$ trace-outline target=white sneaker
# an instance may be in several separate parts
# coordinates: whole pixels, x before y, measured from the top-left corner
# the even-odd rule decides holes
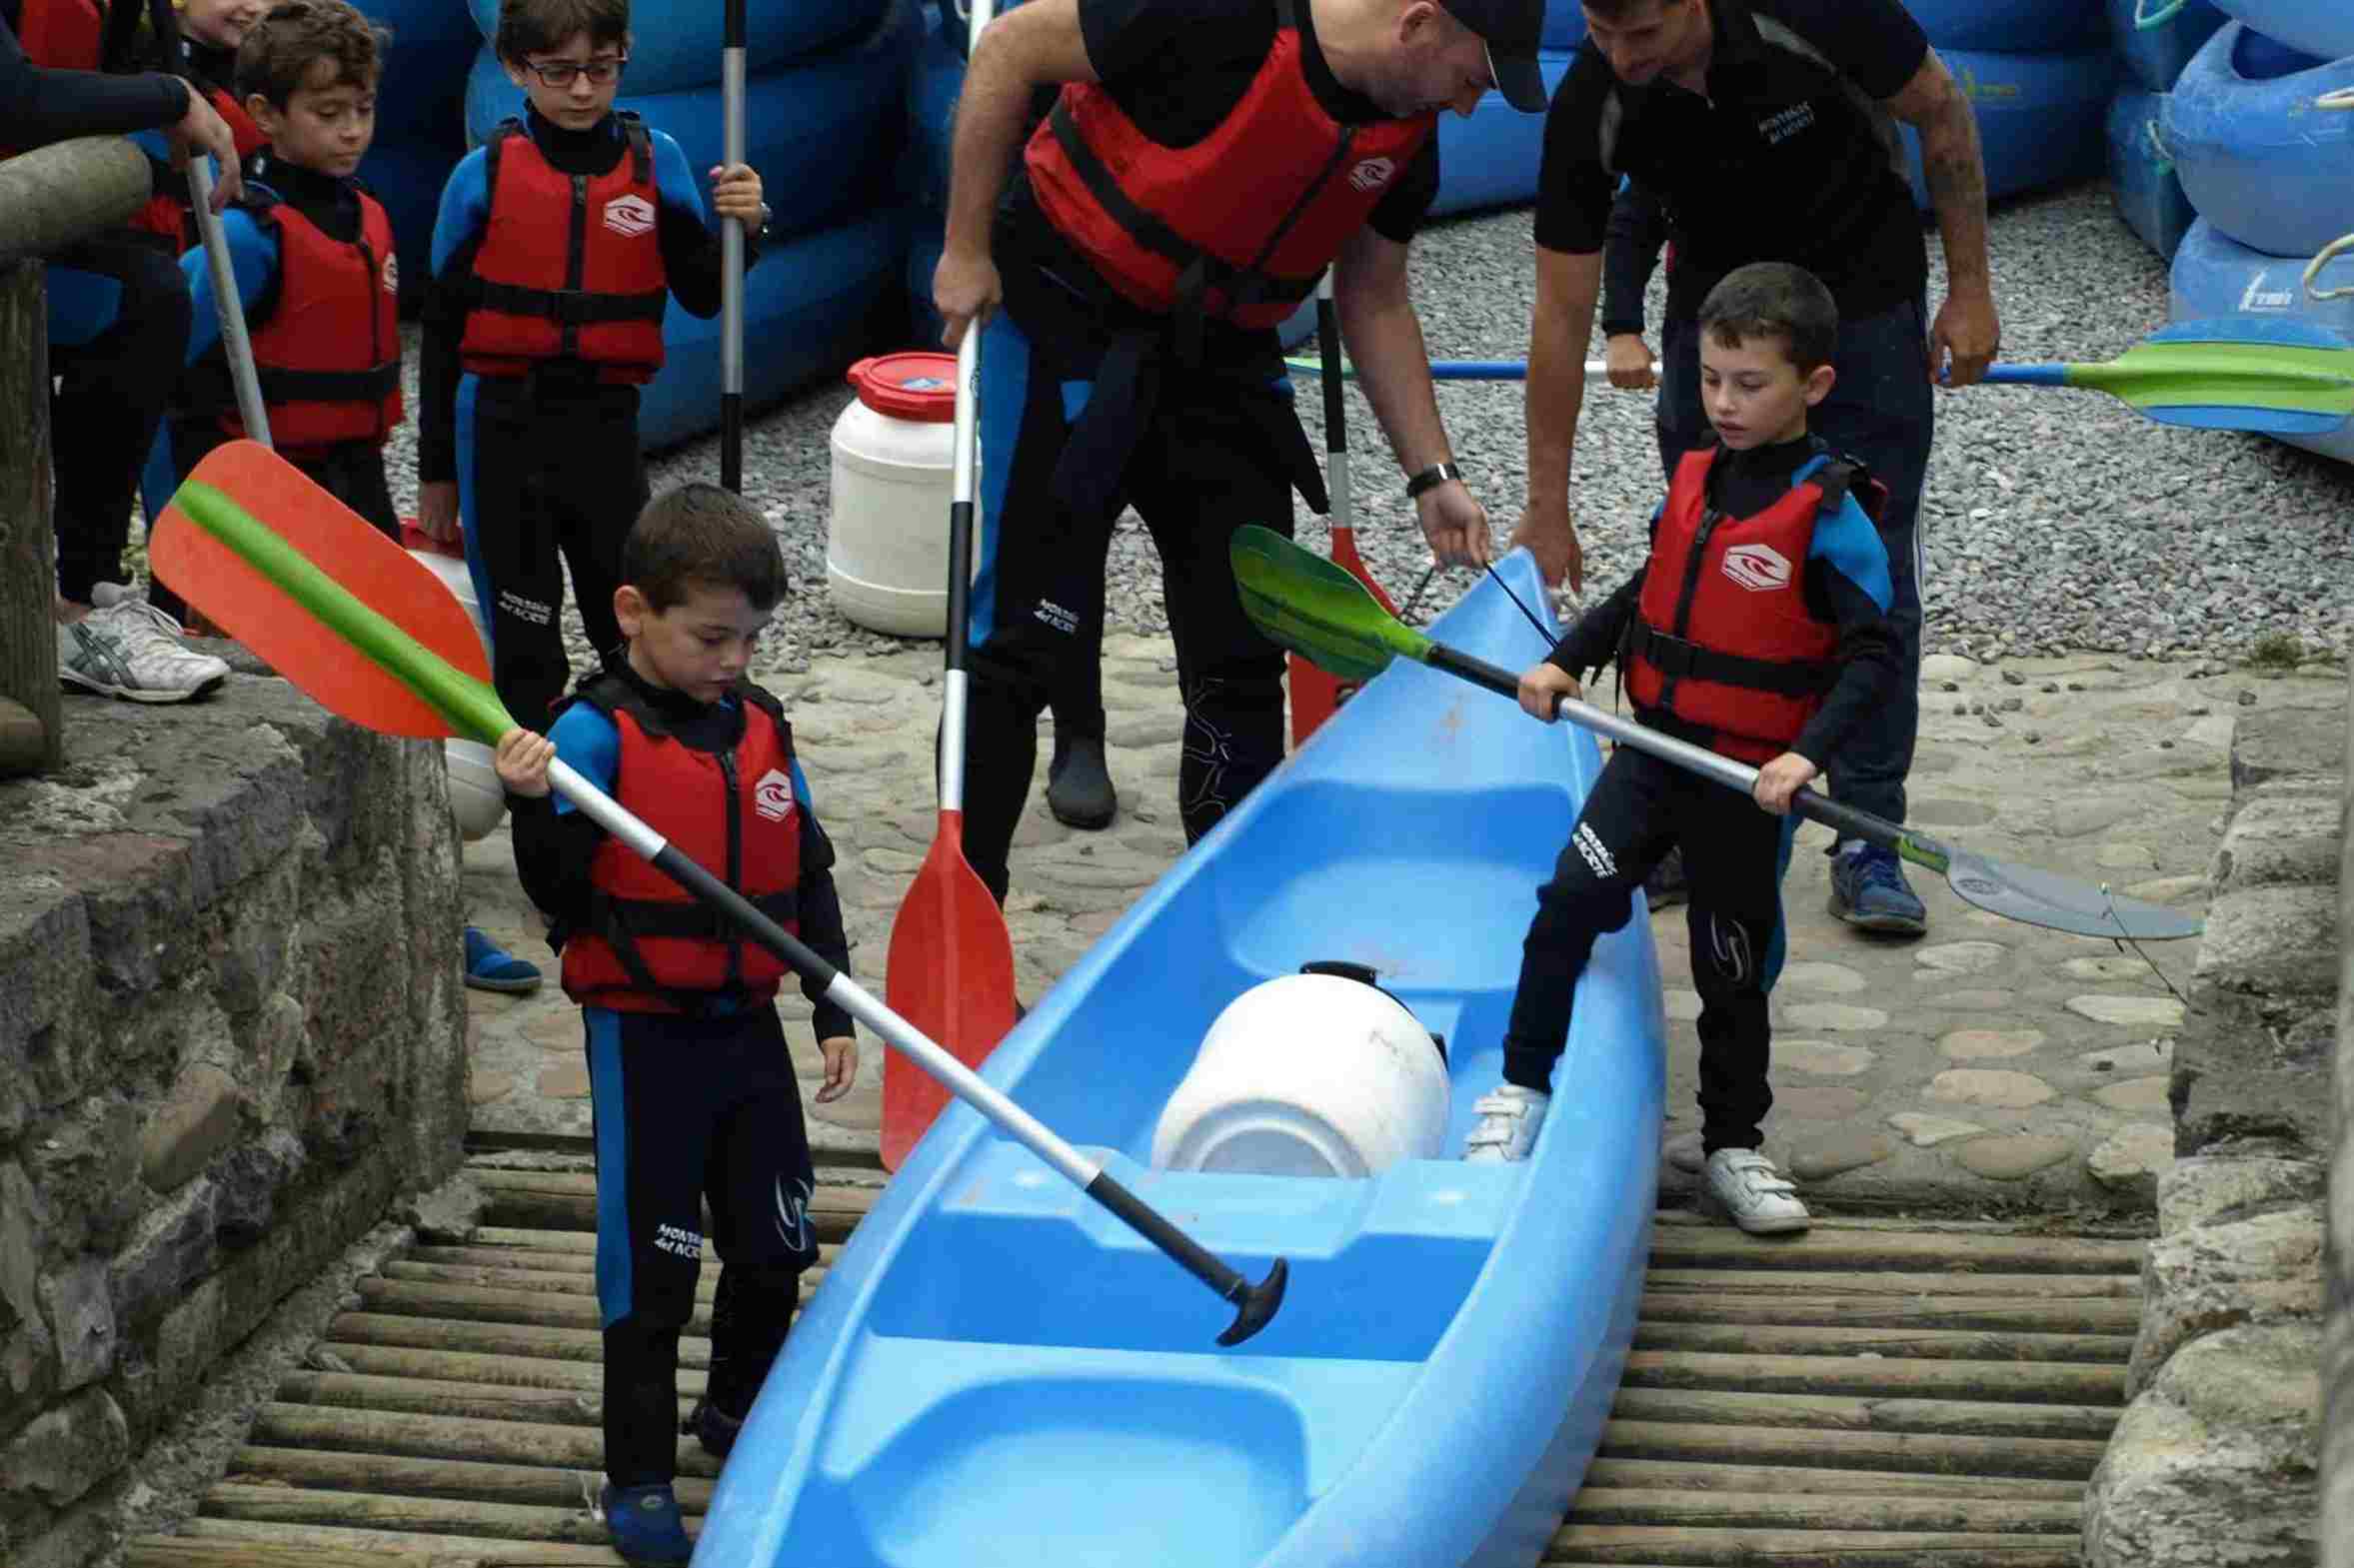
[[[1549,1094],[1506,1082],[1475,1103],[1476,1122],[1467,1136],[1463,1157],[1466,1162],[1483,1163],[1519,1162],[1526,1159],[1549,1105]]]
[[[60,678],[65,684],[104,695],[151,704],[178,703],[203,696],[225,683],[231,667],[216,657],[194,653],[179,644],[180,624],[121,584],[100,583],[93,588],[94,609],[81,621],[57,626]]]
[[[1708,1156],[1706,1163],[1707,1186],[1712,1196],[1724,1207],[1738,1227],[1752,1234],[1782,1233],[1807,1229],[1811,1217],[1802,1202],[1796,1198],[1794,1184],[1777,1173],[1771,1160],[1752,1148],[1722,1148]]]

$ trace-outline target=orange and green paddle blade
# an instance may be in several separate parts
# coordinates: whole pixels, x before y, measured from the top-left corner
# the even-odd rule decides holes
[[[891,1008],[976,1070],[1016,1021],[1014,955],[1004,916],[988,887],[968,863],[962,849],[962,811],[943,811],[933,844],[896,915],[887,956],[887,1001]],[[881,1134],[883,1163],[895,1170],[952,1096],[936,1079],[897,1052],[886,1059]]]
[[[293,466],[259,443],[239,439],[214,450],[188,475],[150,536],[150,564],[158,579],[332,713],[381,733],[424,739],[461,735],[492,745],[513,723],[491,688],[480,639],[464,607],[428,569]]]

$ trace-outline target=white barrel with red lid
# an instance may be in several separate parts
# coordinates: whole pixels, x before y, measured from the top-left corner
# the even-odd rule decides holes
[[[944,353],[908,352],[861,360],[847,374],[858,395],[837,419],[831,434],[831,482],[827,577],[834,603],[847,619],[871,629],[902,636],[941,637],[946,632],[949,510],[952,497],[956,358]]]

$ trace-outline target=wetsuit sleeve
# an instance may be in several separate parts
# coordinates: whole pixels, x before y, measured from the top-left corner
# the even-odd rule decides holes
[[[697,318],[710,319],[721,310],[724,252],[719,228],[705,205],[694,173],[678,143],[661,130],[649,130],[659,196],[659,236],[668,287],[683,309]],[[746,232],[745,267],[749,270],[758,257],[757,235]]]
[[[1598,124],[1602,97],[1609,89],[1608,70],[1592,50],[1582,51],[1556,90],[1546,115],[1534,227],[1534,244],[1566,254],[1592,254],[1603,250],[1616,179],[1603,166],[1599,148]]]
[[[1769,0],[1758,8],[1820,50],[1840,72],[1875,99],[1894,97],[1916,74],[1927,57],[1929,46],[1923,29],[1898,0]]]
[[[1409,242],[1415,235],[1437,195],[1440,172],[1438,138],[1431,135],[1393,187],[1381,197],[1368,220],[1370,227],[1384,238],[1401,245]]]
[[[275,230],[266,229],[243,209],[233,208],[223,216],[223,233],[227,241],[241,306],[250,326],[258,324],[263,300],[273,292],[279,268],[279,248]],[[193,311],[186,363],[192,365],[219,346],[220,324],[207,254],[200,246],[184,254],[179,262],[189,287]]]
[[[1811,608],[1837,625],[1839,674],[1821,706],[1790,748],[1822,768],[1834,767],[1839,751],[1867,716],[1883,706],[1904,680],[1896,631],[1887,614],[1893,598],[1888,559],[1876,529],[1852,499],[1845,499],[1836,515],[1818,523],[1807,566],[1805,590]]]
[[[1606,225],[1600,324],[1605,337],[1643,332],[1645,294],[1667,238],[1667,224],[1663,207],[1646,187],[1628,181],[1614,198]]]
[[[792,786],[800,809],[801,833],[800,857],[801,877],[798,887],[799,935],[804,942],[838,970],[849,973],[849,945],[839,896],[831,870],[838,856],[818,818],[806,777],[797,759],[791,766]],[[819,1041],[854,1034],[854,1021],[847,1009],[826,998],[823,987],[805,975],[800,987],[813,1006],[813,1027]]]
[[[532,902],[564,926],[577,924],[588,901],[590,860],[606,833],[595,821],[558,794],[539,799],[508,794],[518,874]],[[600,789],[611,792],[617,773],[620,739],[611,719],[588,703],[576,703],[566,709],[550,732],[561,758]]]
[[[25,55],[10,17],[0,17],[0,145],[28,148],[79,136],[127,133],[172,125],[187,113],[189,87],[177,78],[157,73],[123,76],[47,68],[32,63]]]
[[[1586,612],[1552,650],[1547,662],[1584,682],[1614,659],[1638,603],[1647,570],[1647,563],[1601,603]]]
[[[432,235],[431,278],[423,309],[419,375],[418,446],[419,479],[424,485],[456,480],[456,398],[461,369],[458,351],[468,310],[467,284],[473,279],[473,264],[486,231],[489,206],[488,159],[479,147],[461,159],[445,186]]]

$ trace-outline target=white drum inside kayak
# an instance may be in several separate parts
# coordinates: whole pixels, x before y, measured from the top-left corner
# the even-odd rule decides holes
[[[1166,1106],[1155,1133],[1151,1163],[1162,1169],[1354,1178],[1375,1174],[1400,1159],[1439,1157],[1448,1120],[1449,1083],[1441,1048],[1404,1005],[1368,981],[1331,973],[1301,973],[1263,981],[1233,999],[1211,1023],[1190,1069]]]

